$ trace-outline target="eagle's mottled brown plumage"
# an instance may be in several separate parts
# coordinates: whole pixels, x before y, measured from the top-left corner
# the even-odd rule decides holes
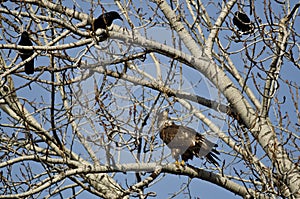
[[[168,109],[159,113],[158,118],[157,124],[160,132],[160,137],[167,146],[171,149],[172,157],[178,162],[180,155],[183,162],[193,158],[194,156],[199,157],[205,156],[208,161],[213,164],[218,165],[217,159],[218,161],[219,159],[217,156],[219,153],[214,147],[218,146],[208,140],[202,135],[198,133],[193,129],[188,127],[177,125],[169,119],[168,114]]]

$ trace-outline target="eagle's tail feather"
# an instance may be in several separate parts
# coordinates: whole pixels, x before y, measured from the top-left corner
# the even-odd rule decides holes
[[[219,162],[218,164],[217,160],[221,161],[220,160],[215,153],[210,152],[210,153],[206,155],[206,159],[209,160],[207,161],[217,166],[219,166]]]

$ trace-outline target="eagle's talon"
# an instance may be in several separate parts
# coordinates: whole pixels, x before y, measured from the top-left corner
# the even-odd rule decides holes
[[[185,167],[185,161],[183,159],[180,164],[181,166]]]
[[[177,159],[175,162],[175,165],[177,169],[177,171],[182,171],[180,170],[185,169],[186,163],[185,165],[185,161],[182,160],[180,163]]]
[[[175,166],[179,168],[181,165],[181,164],[177,159],[175,162]]]

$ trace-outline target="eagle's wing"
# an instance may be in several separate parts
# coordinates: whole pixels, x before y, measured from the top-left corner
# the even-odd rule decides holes
[[[192,136],[190,135],[191,131],[186,131],[182,129],[182,127],[175,124],[170,124],[172,125],[168,125],[160,130],[160,137],[167,146],[171,149],[172,155],[176,160],[178,160],[180,155],[184,153],[192,144],[193,146],[194,139],[191,137],[195,137],[195,135]]]
[[[168,145],[172,147],[188,147],[193,146],[195,145],[196,133],[195,131],[191,131],[192,129],[174,124],[167,126],[160,131],[160,136],[163,141]]]

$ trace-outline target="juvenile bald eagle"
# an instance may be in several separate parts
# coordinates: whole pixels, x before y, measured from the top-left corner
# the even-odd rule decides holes
[[[242,11],[236,11],[234,14],[233,23],[236,27],[237,26],[240,31],[244,34],[248,34],[252,32],[254,28],[254,27],[253,23],[252,23],[247,15],[247,14]]]
[[[157,126],[159,129],[160,137],[167,146],[171,149],[171,153],[172,157],[176,160],[175,164],[178,166],[180,164],[178,160],[179,160],[180,155],[182,160],[181,164],[184,165],[185,161],[187,161],[195,156],[199,158],[205,156],[208,162],[212,163],[215,165],[219,165],[217,161],[220,159],[216,156],[220,154],[215,148],[217,145],[208,140],[202,135],[198,133],[193,129],[188,127],[177,125],[172,121],[170,119],[168,116],[169,111],[167,109],[159,113],[158,117]]]

